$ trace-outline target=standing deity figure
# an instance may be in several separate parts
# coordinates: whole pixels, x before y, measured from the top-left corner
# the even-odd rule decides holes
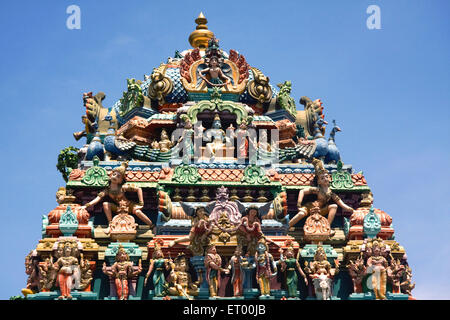
[[[289,225],[290,227],[294,227],[300,220],[310,213],[310,209],[314,206],[312,202],[307,203],[302,206],[303,200],[305,195],[313,194],[317,196],[317,201],[320,208],[320,214],[324,216],[328,215],[328,221],[331,226],[339,205],[345,211],[353,212],[353,209],[347,205],[334,193],[330,189],[330,178],[328,172],[324,167],[322,161],[314,158],[312,162],[315,169],[315,178],[317,182],[317,186],[300,190],[298,197],[298,213],[290,220]],[[335,230],[331,230],[331,237],[335,234]]]
[[[248,128],[247,123],[246,121],[242,121],[238,129],[235,134],[237,140],[237,144],[238,152],[237,154],[239,159],[244,159],[248,157],[249,143],[249,141],[247,137],[248,135]]]
[[[199,281],[192,283],[191,276],[188,272],[188,267],[187,260],[184,254],[180,254],[174,261],[170,260],[171,270],[169,280],[169,286],[168,291],[170,295],[175,296],[183,296],[188,299],[192,301],[192,296],[197,296],[199,292],[198,285]]]
[[[62,254],[54,264],[54,268],[58,271],[57,279],[57,283],[60,289],[61,294],[57,299],[72,299],[71,292],[72,288],[74,285],[75,278],[80,276],[79,271],[79,265],[78,260],[75,256],[77,253],[77,248],[72,245],[75,243],[69,242],[65,242],[64,244],[60,244],[60,249],[62,249]]]
[[[208,246],[210,241],[210,234],[213,228],[212,224],[208,219],[208,214],[205,207],[200,207],[194,208],[189,205],[185,203],[181,202],[181,205],[185,213],[192,219],[190,232],[188,236],[179,238],[169,243],[169,248],[173,247],[176,244],[182,242],[189,241],[189,248],[195,256],[202,256],[204,253],[204,248]]]
[[[270,279],[276,276],[277,272],[276,264],[272,255],[268,251],[268,246],[264,238],[261,238],[258,243],[257,250],[255,255],[256,269],[256,279],[260,289],[261,297],[270,296]]]
[[[148,272],[146,275],[144,285],[146,285],[148,280],[153,270],[154,270],[153,278],[152,279],[154,287],[154,292],[156,297],[160,297],[165,295],[166,283],[164,274],[164,270],[170,270],[169,260],[164,259],[164,255],[159,244],[155,244],[155,246],[152,259],[150,260],[150,264]]]
[[[286,284],[288,291],[288,297],[298,297],[297,291],[298,285],[298,277],[296,271],[297,270],[303,278],[306,285],[308,285],[308,281],[306,276],[302,269],[301,269],[300,265],[298,261],[294,256],[294,250],[292,246],[291,246],[286,250],[285,255],[281,248],[279,249],[280,255],[280,259],[278,262],[281,266],[280,270],[283,272],[286,271]]]
[[[164,129],[162,129],[161,134],[161,139],[158,143],[159,148],[162,153],[165,153],[169,151],[173,146],[173,144],[171,140],[170,140],[166,130]]]
[[[244,274],[241,268],[244,262],[243,260],[241,247],[240,249],[239,245],[235,250],[234,254],[230,259],[228,266],[228,270],[231,270],[232,278],[231,277],[231,282],[233,289],[233,294],[235,297],[242,296],[243,294],[243,280]]]
[[[110,178],[108,188],[98,193],[97,197],[81,208],[88,208],[93,206],[100,202],[104,197],[108,196],[113,202],[103,202],[103,208],[109,224],[112,222],[112,212],[117,213],[120,206],[121,201],[126,203],[128,208],[128,214],[134,214],[152,228],[154,223],[141,211],[144,205],[142,188],[135,186],[126,184],[126,169],[128,166],[128,162],[123,162],[121,166],[113,169]],[[134,192],[138,194],[139,203],[136,203],[126,198],[125,192]],[[110,232],[110,226],[105,231],[108,235]]]
[[[121,300],[128,300],[129,294],[129,286],[128,281],[132,278],[138,276],[142,271],[141,260],[139,260],[138,266],[135,271],[132,260],[131,262],[127,251],[120,245],[118,251],[116,255],[115,262],[111,267],[112,268],[108,268],[104,262],[102,271],[107,275],[113,278],[115,284],[117,297]]]
[[[222,261],[221,257],[217,252],[215,245],[210,245],[207,250],[207,253],[205,257],[204,263],[206,270],[206,276],[209,287],[210,297],[217,297],[220,284],[220,278],[221,272],[227,273],[230,271],[221,267]]]
[[[222,127],[220,118],[218,114],[216,114],[211,129],[207,130],[204,137],[205,140],[208,141],[212,138],[212,142],[206,144],[206,155],[210,157],[210,161],[213,162],[216,156],[217,152],[225,147],[226,138],[226,134]]]
[[[386,286],[388,261],[382,254],[382,245],[376,239],[372,244],[370,251],[370,256],[367,260],[367,274],[372,274],[372,285],[376,300],[386,300]]]
[[[331,297],[331,290],[332,280],[339,266],[338,260],[335,260],[336,268],[332,268],[330,262],[327,261],[327,257],[325,251],[322,246],[318,246],[314,257],[314,261],[310,262],[309,266],[306,267],[305,270],[310,276],[312,279],[317,300],[329,300]]]
[[[182,158],[182,162],[185,164],[190,164],[194,154],[194,146],[193,142],[195,131],[194,131],[192,123],[187,115],[181,115],[180,117],[183,122],[184,120],[183,130],[181,136],[178,140],[178,144],[180,147],[183,155]]]

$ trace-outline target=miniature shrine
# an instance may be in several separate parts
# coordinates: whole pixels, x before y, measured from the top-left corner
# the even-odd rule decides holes
[[[106,94],[89,92],[82,95],[82,130],[74,133],[74,139],[83,143],[80,148],[68,147],[59,154],[57,167],[66,183],[56,191],[57,207],[42,218],[42,238],[24,259],[28,280],[22,294],[29,300],[173,300],[177,299],[344,300],[411,300],[414,285],[405,250],[395,239],[391,215],[373,206],[373,196],[364,176],[342,160],[336,141],[336,133],[341,131],[336,121],[326,122],[326,109],[321,100],[304,96],[299,100],[302,110],[290,94],[293,83],[287,81],[273,86],[263,71],[250,65],[243,54],[232,49],[227,52],[208,26],[206,17],[201,13],[195,21],[197,27],[189,36],[190,49],[178,51],[141,80],[127,79],[124,96],[110,107],[105,106]],[[325,137],[328,125],[329,137]]]

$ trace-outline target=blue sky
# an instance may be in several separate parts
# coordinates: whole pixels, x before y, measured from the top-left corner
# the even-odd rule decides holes
[[[0,55],[1,132],[3,177],[1,186],[2,220],[0,244],[3,257],[0,269],[0,300],[19,293],[26,284],[24,256],[37,245],[40,235],[41,217],[56,206],[54,194],[64,182],[55,167],[59,151],[69,145],[80,147],[82,143],[73,141],[72,133],[81,129],[82,92],[106,92],[105,106],[110,106],[121,97],[127,78],[141,79],[176,51],[189,48],[188,37],[195,27],[194,20],[202,10],[209,21],[208,26],[217,35],[224,50],[235,49],[244,54],[249,64],[263,70],[273,85],[291,79],[296,103],[304,95],[324,101],[326,120],[335,119],[343,131],[335,136],[344,162],[363,172],[374,194],[374,205],[392,215],[397,241],[406,248],[416,287],[413,294],[419,299],[450,299],[450,244],[447,236],[450,225],[449,193],[450,127],[449,18],[450,2],[417,0],[274,1],[264,4],[257,1],[216,2],[198,1],[47,1],[10,1],[2,3],[0,13],[0,35],[3,43]],[[73,3],[81,8],[81,30],[66,29],[66,8]],[[366,27],[367,7],[374,4],[381,8],[381,30],[370,30]]]

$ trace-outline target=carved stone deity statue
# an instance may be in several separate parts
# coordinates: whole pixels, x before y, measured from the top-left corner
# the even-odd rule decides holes
[[[192,282],[191,276],[188,272],[188,266],[186,257],[181,253],[174,261],[170,260],[171,270],[169,280],[169,285],[168,289],[169,295],[176,296],[183,296],[188,299],[192,301],[192,296],[197,296],[199,292],[198,285],[201,281]]]
[[[164,259],[164,255],[159,244],[156,243],[152,259],[150,260],[150,264],[148,272],[146,275],[144,285],[146,285],[149,278],[153,270],[154,272],[152,280],[154,287],[154,293],[156,297],[160,297],[165,295],[166,285],[167,287],[166,280],[164,274],[164,269],[168,270],[170,267],[168,259]]]
[[[204,207],[200,207],[194,208],[188,204],[182,202],[181,205],[185,213],[190,216],[192,220],[190,232],[188,236],[179,238],[169,243],[169,248],[173,247],[175,244],[187,241],[189,241],[189,245],[188,248],[190,249],[194,256],[202,256],[204,253],[204,249],[209,245],[210,241],[210,234],[212,230],[212,225],[208,218],[208,213]]]
[[[222,261],[221,257],[217,252],[215,245],[210,245],[207,250],[207,254],[206,254],[204,262],[206,270],[206,278],[208,283],[209,289],[210,297],[217,297],[220,284],[220,278],[221,272],[227,273],[230,271],[221,267]]]
[[[171,140],[170,140],[166,130],[164,129],[162,129],[161,134],[161,139],[158,143],[160,151],[163,153],[165,153],[169,151],[173,146],[173,144]]]
[[[331,298],[332,280],[334,276],[337,272],[339,265],[338,260],[335,260],[336,267],[332,269],[331,263],[327,259],[326,253],[322,246],[318,246],[314,257],[314,261],[311,261],[305,270],[310,276],[312,278],[316,296],[317,300],[328,300]]]
[[[210,161],[213,162],[216,156],[217,152],[225,147],[226,138],[226,134],[222,127],[220,118],[218,114],[216,114],[211,129],[207,130],[204,139],[211,140],[213,141],[206,144],[206,155],[210,157]]]
[[[58,271],[57,281],[57,285],[59,286],[61,294],[58,299],[72,299],[71,291],[74,286],[75,279],[80,277],[79,263],[77,257],[78,251],[76,246],[76,242],[65,242],[64,244],[60,244],[63,254],[57,260],[54,265],[54,268]]]
[[[106,263],[103,264],[103,268],[102,270],[105,274],[114,279],[114,282],[117,296],[119,300],[128,300],[129,294],[129,280],[134,277],[138,276],[142,271],[141,261],[140,259],[137,268],[134,268],[133,262],[131,261],[127,252],[122,246],[119,246],[118,252],[117,252],[114,264],[109,268],[106,265]]]
[[[372,275],[372,285],[376,300],[385,300],[387,276],[387,271],[388,263],[387,259],[383,256],[382,251],[386,252],[386,247],[384,244],[376,240],[371,243],[371,247],[369,247],[368,254],[371,254],[367,260],[367,268],[366,273]]]
[[[272,255],[268,251],[268,246],[264,238],[261,238],[258,243],[257,250],[255,255],[256,269],[256,279],[260,289],[261,296],[266,297],[270,296],[270,279],[276,276],[277,272],[277,267]]]
[[[113,169],[111,174],[108,188],[100,192],[95,199],[86,204],[84,208],[88,208],[93,206],[100,202],[104,197],[108,196],[113,202],[103,202],[103,208],[109,224],[112,220],[112,212],[117,213],[121,203],[125,202],[128,208],[128,214],[135,214],[140,219],[152,228],[154,223],[141,211],[144,205],[143,197],[143,193],[141,188],[130,184],[126,184],[126,169],[128,166],[127,162],[123,162],[121,166]],[[125,192],[134,192],[138,194],[139,203],[136,203],[126,198]],[[110,232],[110,226],[105,231],[108,235]]]
[[[294,250],[291,245],[285,252],[280,248],[279,250],[280,254],[280,259],[278,262],[279,265],[281,265],[280,272],[286,272],[286,284],[288,291],[288,297],[298,297],[297,291],[298,285],[298,277],[296,271],[297,270],[303,278],[306,285],[308,285],[308,281],[306,276],[302,269],[301,269],[300,265],[298,261],[294,256]]]
[[[307,203],[303,205],[303,200],[305,195],[313,194],[317,196],[317,200],[320,208],[320,214],[324,216],[328,215],[328,221],[331,226],[339,205],[345,211],[353,212],[353,209],[345,204],[337,195],[330,190],[330,178],[328,172],[324,167],[322,161],[313,158],[313,163],[315,170],[315,178],[317,181],[317,186],[301,189],[298,198],[298,213],[289,221],[289,226],[292,227],[299,221],[310,213],[310,209],[314,206],[312,202]],[[331,237],[335,234],[334,230],[331,231]]]
[[[244,264],[244,260],[242,256],[242,251],[240,247],[238,245],[238,248],[237,246],[233,255],[229,260],[228,269],[231,270],[231,276],[232,274],[231,282],[233,289],[233,294],[235,297],[242,296],[243,294],[243,280],[244,274],[241,268]]]

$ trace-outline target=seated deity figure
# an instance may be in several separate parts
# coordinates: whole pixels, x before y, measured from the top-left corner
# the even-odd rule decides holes
[[[231,82],[230,78],[224,74],[221,68],[222,62],[223,59],[216,56],[212,56],[212,57],[204,59],[208,67],[199,72],[200,77],[205,81],[208,87],[223,87],[227,85]]]
[[[212,138],[212,142],[206,144],[207,156],[210,156],[210,161],[213,162],[216,156],[217,150],[222,150],[225,146],[226,138],[226,134],[222,127],[220,118],[218,114],[216,114],[211,129],[207,130],[204,138],[208,140]]]
[[[215,245],[210,245],[207,250],[207,254],[206,254],[204,262],[206,270],[206,276],[209,287],[210,297],[217,297],[220,283],[220,278],[221,272],[229,273],[229,270],[221,267],[222,261],[221,257],[217,252]]]
[[[210,240],[209,237],[213,227],[211,223],[208,219],[208,214],[205,207],[201,207],[193,208],[187,204],[181,203],[182,208],[187,215],[191,217],[192,221],[190,232],[188,236],[179,238],[169,243],[169,248],[173,247],[176,244],[182,242],[189,241],[189,248],[195,256],[204,255],[204,248],[208,245]]]
[[[191,276],[188,272],[188,266],[186,256],[183,254],[181,254],[173,261],[170,259],[171,270],[169,278],[169,284],[168,291],[169,295],[176,296],[183,296],[188,299],[192,301],[192,296],[197,296],[199,292],[198,285],[198,281],[194,283],[191,280]]]
[[[141,261],[139,260],[138,268],[134,271],[133,263],[130,259],[128,254],[126,250],[121,246],[120,246],[118,251],[116,255],[115,263],[108,269],[104,262],[102,271],[107,275],[113,278],[115,283],[116,290],[117,296],[120,300],[128,300],[129,296],[129,287],[128,283],[129,279],[135,277],[141,273],[142,271]]]
[[[86,209],[95,205],[101,201],[104,197],[108,196],[114,202],[103,202],[103,208],[109,224],[112,222],[112,212],[117,213],[120,206],[120,202],[126,201],[128,205],[128,214],[134,214],[152,228],[154,223],[141,211],[144,205],[142,188],[125,184],[126,181],[125,176],[126,169],[128,166],[127,162],[123,162],[121,166],[113,169],[111,174],[108,188],[98,193],[97,197],[82,207]],[[136,192],[138,195],[139,203],[135,203],[125,197],[125,192]],[[110,225],[105,231],[108,235],[110,232]]]
[[[161,134],[161,140],[158,142],[160,151],[163,153],[165,153],[169,151],[173,146],[173,144],[171,140],[170,140],[166,130],[164,129],[162,129]]]
[[[330,189],[330,178],[327,170],[323,166],[323,162],[317,159],[313,159],[312,163],[313,163],[315,170],[315,178],[317,181],[317,186],[300,190],[298,198],[298,213],[290,220],[289,225],[291,228],[295,226],[295,224],[310,213],[310,209],[314,206],[312,201],[303,205],[303,199],[305,195],[313,194],[317,196],[317,201],[320,208],[320,214],[324,216],[328,215],[328,221],[331,226],[339,205],[345,211],[353,212],[353,209],[347,205],[334,193]],[[331,231],[331,237],[335,234],[334,230]]]
[[[277,267],[272,255],[268,251],[268,246],[264,238],[261,238],[258,243],[257,250],[255,255],[256,269],[256,279],[259,286],[260,290],[261,297],[266,297],[270,296],[270,279],[276,276],[277,272]]]

